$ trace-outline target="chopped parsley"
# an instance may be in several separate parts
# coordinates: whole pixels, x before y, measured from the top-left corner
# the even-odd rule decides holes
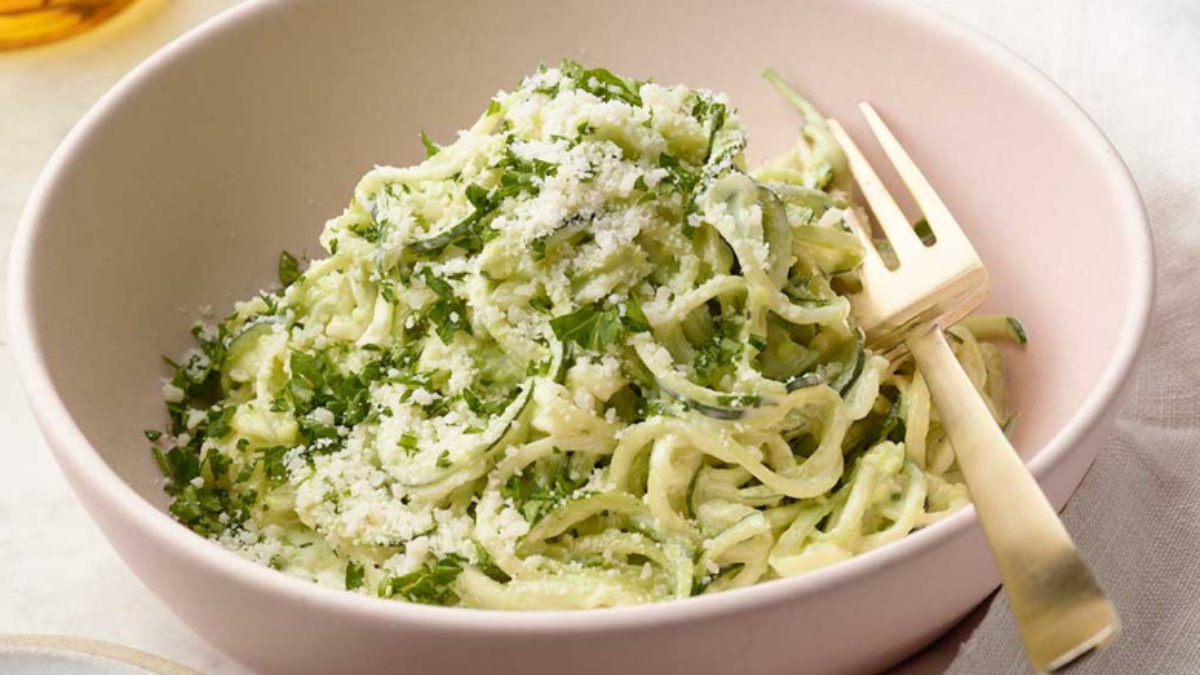
[[[355,590],[363,586],[365,575],[365,567],[361,564],[352,560],[347,562],[344,579],[344,585],[347,590]]]
[[[280,252],[277,268],[278,278],[281,284],[286,287],[295,282],[301,275],[298,259],[285,250]]]
[[[554,164],[537,158],[523,159],[516,154],[512,147],[512,137],[509,135],[504,157],[497,166],[501,171],[499,186],[489,198],[497,203],[505,199],[523,195],[536,196],[540,190],[542,182],[548,177],[555,175],[558,167]]]
[[[288,449],[286,446],[271,446],[259,450],[265,476],[272,487],[281,485],[287,481],[289,475],[285,461],[285,456]]]
[[[587,483],[587,476],[572,476],[569,461],[563,461],[555,472],[549,475],[534,471],[526,471],[521,474],[509,477],[501,491],[503,498],[510,499],[528,522],[535,524],[556,507],[569,499],[582,487]]]
[[[405,450],[407,454],[411,455],[417,451],[418,447],[418,440],[416,436],[408,432],[404,432],[399,438],[397,442],[398,446]]]
[[[498,207],[501,200],[495,198],[485,189],[473,183],[465,188],[465,196],[473,208],[472,212],[453,226],[438,234],[411,244],[411,249],[423,257],[432,258],[438,256],[448,247],[455,246],[472,253],[480,251],[485,243],[495,237],[499,233],[487,226],[489,218]]]
[[[565,76],[574,80],[577,88],[588,92],[606,101],[619,100],[635,107],[641,107],[643,103],[639,92],[642,82],[619,76],[604,68],[586,68],[577,62],[569,60],[563,60],[558,68]]]
[[[712,158],[717,133],[724,127],[728,110],[724,104],[714,101],[710,97],[696,93],[691,114],[696,120],[709,129],[704,161],[709,162]]]
[[[661,153],[658,159],[659,167],[665,169],[669,176],[658,185],[674,190],[681,196],[683,206],[681,223],[684,233],[690,237],[694,234],[695,228],[689,221],[691,214],[695,212],[695,192],[700,180],[700,174],[687,168],[679,159],[666,153]]]
[[[551,319],[550,325],[556,337],[565,342],[572,342],[582,347],[597,351],[602,351],[622,334],[623,327],[620,315],[615,308],[601,309],[594,307],[584,307],[574,312]]]
[[[422,271],[421,278],[425,285],[437,295],[437,299],[425,313],[425,317],[432,323],[439,338],[446,344],[450,343],[455,333],[462,331],[469,335],[472,334],[466,303],[455,295],[453,288],[446,280],[436,276],[428,267]]]
[[[744,346],[737,338],[738,327],[737,322],[720,317],[716,325],[717,331],[708,341],[696,346],[693,366],[698,382],[709,387],[716,387],[724,375],[732,373],[737,360],[743,354]]]
[[[632,333],[650,332],[652,328],[639,303],[636,298],[631,296],[625,303],[625,311],[621,318],[621,322],[628,331]]]
[[[323,439],[327,442],[317,444],[322,452],[332,452],[340,447],[339,427],[352,427],[369,418],[372,413],[369,397],[371,382],[378,378],[379,363],[367,363],[359,373],[345,374],[336,366],[326,351],[312,353],[293,351],[289,358],[289,369],[292,374],[286,389],[286,401],[294,412],[299,429],[307,444]],[[313,412],[323,408],[333,416],[333,424],[323,423]]]
[[[381,225],[373,221],[368,222],[358,222],[349,226],[349,231],[370,243],[379,243],[383,232]]]
[[[226,407],[215,407],[209,410],[206,416],[207,425],[206,430],[206,436],[211,439],[218,440],[226,436],[231,430],[231,423],[237,406],[228,406]]]
[[[424,130],[419,131],[420,139],[425,150],[427,159],[437,155],[443,148],[431,140]]]
[[[415,603],[435,605],[444,605],[455,604],[459,599],[450,587],[462,571],[466,559],[456,554],[450,554],[431,563],[426,563],[416,570],[404,575],[387,577],[380,583],[377,593],[381,598],[402,598]]]
[[[501,400],[491,401],[484,401],[469,387],[462,390],[460,396],[472,412],[483,417],[489,417],[503,412],[508,406],[510,402]]]
[[[231,460],[218,451],[210,452],[203,465],[197,453],[186,447],[176,447],[165,452],[153,447],[152,453],[162,472],[168,480],[165,490],[175,498],[168,509],[174,516],[194,531],[204,536],[215,536],[221,534],[231,525],[241,524],[248,516],[247,505],[228,491],[220,488],[218,484],[226,479]],[[205,469],[209,475],[205,481]]]

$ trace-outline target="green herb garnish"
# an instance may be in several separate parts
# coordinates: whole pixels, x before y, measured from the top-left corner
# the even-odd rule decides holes
[[[625,303],[625,313],[621,318],[621,322],[628,331],[635,333],[649,332],[652,328],[639,303],[632,295]]]
[[[397,441],[398,446],[406,450],[406,454],[411,455],[418,449],[418,440],[416,436],[408,432],[404,432]]]
[[[425,313],[425,317],[434,325],[437,334],[443,343],[450,344],[454,334],[461,330],[471,336],[472,331],[468,317],[466,303],[455,295],[453,288],[447,281],[435,275],[428,267],[422,271],[421,278],[426,286],[436,294],[438,298]]]
[[[278,260],[278,278],[281,284],[286,287],[295,282],[300,276],[299,261],[291,254],[285,250],[280,253]]]
[[[587,476],[573,476],[568,462],[563,461],[554,473],[547,475],[533,471],[527,471],[520,475],[510,476],[501,491],[502,496],[511,500],[527,521],[532,524],[537,522],[556,507],[570,498],[587,482]]]
[[[378,589],[378,596],[388,598],[400,597],[415,603],[434,605],[448,605],[456,603],[459,599],[450,587],[462,571],[466,559],[456,554],[450,554],[432,563],[426,563],[420,568],[402,576],[390,576],[381,583]]]
[[[569,60],[563,60],[558,68],[563,74],[575,81],[576,87],[592,94],[604,100],[620,100],[633,106],[638,107],[642,106],[642,100],[639,92],[642,82],[619,76],[604,68],[595,68],[587,69],[577,62]]]
[[[623,328],[621,318],[616,309],[599,309],[595,307],[584,307],[574,312],[551,319],[550,325],[556,337],[565,342],[573,342],[582,347],[598,351],[602,351],[620,336]]]
[[[354,590],[362,587],[365,575],[365,569],[363,565],[352,560],[347,562],[344,580],[344,585],[347,590]]]
[[[424,130],[421,130],[419,134],[422,143],[425,149],[427,159],[437,155],[443,148],[431,140]]]

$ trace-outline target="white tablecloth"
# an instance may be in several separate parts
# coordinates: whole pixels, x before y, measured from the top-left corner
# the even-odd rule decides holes
[[[1119,606],[1126,628],[1120,643],[1077,668],[1084,674],[1200,673],[1200,21],[1200,0],[934,0],[931,4],[999,39],[1042,69],[1074,96],[1111,138],[1129,164],[1145,198],[1157,238],[1159,298],[1147,352],[1114,435],[1066,511],[1065,521]],[[247,672],[187,630],[126,569],[74,499],[40,439],[17,387],[9,349],[0,343],[0,426],[5,432],[0,461],[0,632],[68,633],[119,642],[171,658],[210,674],[239,675]],[[0,55],[0,243],[6,251],[21,206],[43,162],[83,111],[124,72],[172,37],[237,0],[140,0],[133,8],[96,32],[54,47]],[[958,675],[1028,672],[1007,604],[999,597],[974,626],[963,627],[899,670],[907,675],[946,671]]]

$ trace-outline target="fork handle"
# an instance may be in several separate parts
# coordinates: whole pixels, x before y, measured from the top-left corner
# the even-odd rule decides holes
[[[915,333],[905,342],[928,386],[936,411],[952,446],[992,552],[1035,671],[1055,671],[1096,647],[1106,645],[1119,631],[1118,617],[1049,502],[996,422],[947,343],[940,327],[931,326],[929,330]]]

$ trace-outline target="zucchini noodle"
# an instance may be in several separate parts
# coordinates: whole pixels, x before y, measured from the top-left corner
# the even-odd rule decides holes
[[[752,172],[744,164],[746,135],[735,110],[721,93],[641,82],[566,62],[536,71],[510,92],[498,92],[474,125],[443,147],[422,136],[430,156],[416,167],[377,167],[361,180],[346,211],[326,224],[320,240],[326,256],[303,263],[285,252],[279,259],[280,288],[237,303],[232,315],[194,330],[200,346],[188,352],[162,388],[171,420],[165,432],[148,431],[177,520],[253,560],[324,585],[415,602],[503,609],[587,608],[682,598],[806,572],[893,542],[963,506],[969,499],[924,381],[907,358],[890,361],[867,350],[848,303],[864,253],[849,224],[866,218],[851,201],[846,163],[819,113],[773,74],[767,75],[804,118],[796,146]],[[1010,423],[997,340],[1025,341],[1019,322],[1002,317],[972,317],[947,331],[956,354],[998,421]]]

